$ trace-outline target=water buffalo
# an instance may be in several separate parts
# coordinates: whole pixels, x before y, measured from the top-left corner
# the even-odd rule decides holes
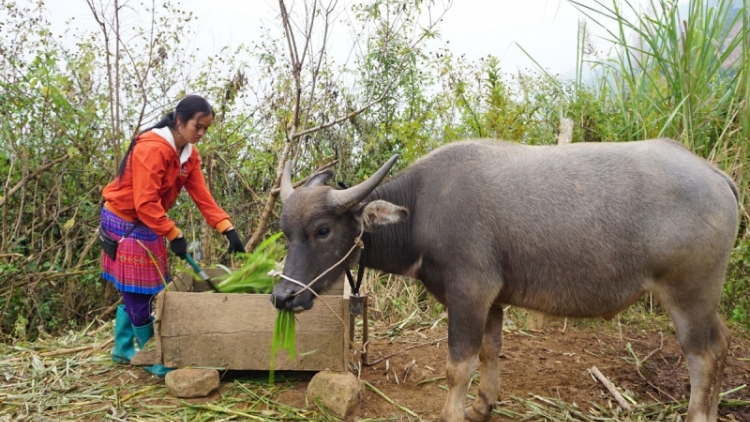
[[[293,189],[288,164],[281,183],[281,226],[290,246],[282,279],[273,289],[272,300],[279,309],[310,309],[313,297],[309,290],[289,278],[305,285],[335,265],[309,288],[321,291],[359,258],[359,249],[344,259],[362,230],[366,232],[365,266],[418,279],[448,310],[449,352],[446,367],[449,390],[441,421],[486,420],[499,397],[498,356],[502,343],[503,305],[513,305],[557,316],[611,318],[638,300],[645,292],[652,292],[671,316],[687,363],[692,388],[686,421],[716,421],[723,368],[731,335],[717,312],[725,272],[737,230],[738,212],[737,189],[730,178],[677,142],[663,139],[616,143],[583,143],[555,146],[529,146],[505,141],[473,140],[448,144],[421,158],[395,178],[379,186],[398,156],[394,156],[368,180],[344,191],[326,185],[333,173],[328,170],[314,175],[301,188]],[[463,409],[468,385],[478,363],[481,376],[479,392],[470,407]]]

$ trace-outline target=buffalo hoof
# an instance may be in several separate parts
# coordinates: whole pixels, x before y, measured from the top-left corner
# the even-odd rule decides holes
[[[471,407],[466,407],[464,414],[465,419],[469,420],[473,422],[481,422],[486,421],[489,417],[492,410],[492,406],[482,406],[483,408],[479,410],[475,409],[476,403]]]

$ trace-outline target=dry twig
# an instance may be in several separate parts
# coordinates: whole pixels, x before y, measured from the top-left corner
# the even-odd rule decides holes
[[[621,408],[627,411],[631,410],[630,406],[624,398],[619,392],[615,386],[608,378],[604,376],[596,366],[591,366],[590,371],[605,387],[617,402]]]
[[[639,359],[632,348],[630,343],[627,344],[627,348],[633,357],[635,361],[636,366],[636,370],[641,379],[645,382],[651,387],[660,393],[665,395],[671,400],[676,402],[678,400],[665,391],[663,391],[658,387],[645,378],[640,369],[643,364],[653,355],[658,351],[662,350],[664,342],[663,338],[663,334],[660,330],[659,334],[660,336],[660,346],[656,349],[651,352],[642,360]]]
[[[391,354],[382,357],[372,362],[363,362],[363,365],[368,366],[372,366],[383,361],[384,360],[402,353],[407,350],[434,344],[447,340],[447,336],[442,338],[438,339],[431,342],[421,343],[407,347]]]

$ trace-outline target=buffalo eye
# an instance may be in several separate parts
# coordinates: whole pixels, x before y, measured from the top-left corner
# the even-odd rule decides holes
[[[324,238],[328,236],[330,234],[330,230],[329,228],[324,226],[317,230],[316,237],[320,238]]]

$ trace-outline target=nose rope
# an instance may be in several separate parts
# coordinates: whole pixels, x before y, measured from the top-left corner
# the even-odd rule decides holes
[[[292,278],[285,275],[281,272],[276,270],[271,270],[266,274],[270,277],[279,277],[287,280],[293,283],[303,287],[306,287],[306,285]]]
[[[292,296],[296,296],[309,289],[314,294],[316,293],[309,288],[311,286],[329,272],[344,262],[353,251],[357,248],[363,248],[364,246],[362,239],[364,231],[364,223],[361,222],[359,235],[355,239],[353,245],[344,257],[335,264],[320,274],[307,285],[283,274],[281,272],[273,270],[268,272],[268,277],[275,277],[277,276],[285,279],[303,287],[302,289],[294,293]]]
[[[335,316],[339,319],[343,327],[346,327],[346,323],[344,321],[341,317],[337,312],[333,310],[331,306],[320,298],[320,297],[314,290],[310,290],[312,294],[320,300],[331,312]],[[270,270],[267,274],[270,278],[271,277],[279,276],[303,287],[308,287],[300,282],[282,274],[279,272],[274,270]]]

